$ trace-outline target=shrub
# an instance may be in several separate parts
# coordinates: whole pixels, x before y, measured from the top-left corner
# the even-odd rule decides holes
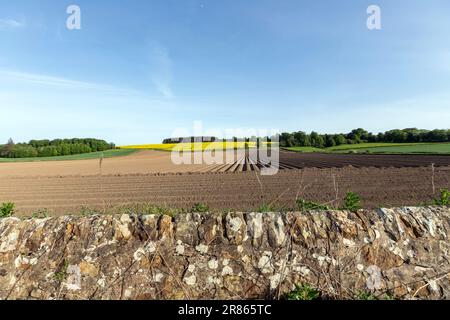
[[[352,211],[356,211],[360,209],[361,209],[361,201],[359,195],[356,195],[358,194],[352,192],[348,192],[345,197],[344,200],[344,205],[343,209]]]
[[[320,291],[306,284],[302,285],[297,285],[295,289],[291,292],[287,294],[286,299],[289,300],[305,300],[303,301],[312,300],[318,300],[320,297]]]
[[[445,206],[449,206],[450,204],[450,191],[447,189],[442,189],[441,192],[440,197],[439,199],[435,199],[435,203],[436,205]]]
[[[192,213],[205,213],[209,211],[209,208],[206,204],[202,203],[195,203],[191,210]]]
[[[0,205],[0,218],[11,217],[15,212],[15,204],[10,202],[6,203],[3,203],[1,207]]]
[[[300,211],[304,211],[321,210],[328,210],[332,209],[330,207],[326,205],[320,204],[302,199],[298,199],[297,202],[297,206]]]

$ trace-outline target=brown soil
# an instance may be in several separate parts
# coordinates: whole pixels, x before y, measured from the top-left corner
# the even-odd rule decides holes
[[[0,179],[10,177],[39,177],[68,176],[114,175],[143,174],[186,173],[218,172],[253,171],[258,171],[265,165],[241,149],[236,153],[231,151],[226,154],[230,160],[224,161],[223,165],[211,164],[213,165],[203,164],[179,165],[171,163],[171,152],[144,150],[128,156],[103,159],[101,167],[99,159],[71,161],[53,161],[6,163],[0,163]],[[380,168],[387,167],[427,167],[434,163],[436,167],[443,166],[450,166],[450,156],[406,155],[356,155],[334,154],[306,154],[281,151],[278,165],[281,169],[326,168],[340,168],[348,166],[359,167],[376,167]],[[195,154],[191,154],[192,160]]]
[[[130,156],[104,160],[101,173],[98,160],[19,163],[0,163],[0,202],[10,201],[15,203],[21,215],[30,214],[40,209],[47,209],[52,214],[57,215],[70,212],[76,212],[85,207],[108,210],[115,207],[140,203],[149,203],[189,209],[196,202],[206,203],[213,209],[254,210],[264,204],[270,204],[279,209],[294,207],[296,197],[339,206],[347,191],[352,191],[360,194],[365,207],[416,205],[431,201],[437,194],[440,188],[450,188],[450,166],[443,166],[450,157],[413,156],[377,156],[313,155],[282,153],[280,160],[285,168],[306,167],[302,169],[281,170],[276,176],[262,176],[257,173],[258,166],[244,160],[224,166],[192,165],[175,166],[170,160],[170,153],[153,151],[143,151]],[[435,163],[434,194],[432,184],[432,169],[429,163]],[[247,170],[247,172],[220,172],[233,167],[231,171]]]
[[[145,150],[128,155],[130,156],[116,157],[103,159],[101,167],[99,159],[69,161],[53,161],[31,162],[5,163],[0,163],[0,179],[4,177],[38,177],[61,176],[83,176],[98,175],[135,174],[160,173],[181,173],[189,171],[193,171],[207,167],[203,165],[178,166],[171,163],[171,152]]]
[[[348,166],[359,167],[378,167],[376,168],[391,167],[401,168],[404,167],[427,167],[433,164],[437,167],[442,166],[450,166],[450,156],[444,155],[380,155],[358,154],[351,155],[347,154],[328,154],[318,153],[312,154],[288,152],[281,152],[280,157],[280,162],[285,165],[291,166],[295,168],[303,168],[314,167],[319,168],[342,167]]]

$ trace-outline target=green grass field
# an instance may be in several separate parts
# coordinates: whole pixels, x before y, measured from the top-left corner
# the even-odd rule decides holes
[[[108,150],[103,152],[96,152],[74,155],[64,156],[46,157],[24,158],[0,158],[0,163],[11,162],[28,162],[47,161],[82,160],[95,159],[99,159],[102,155],[102,153],[104,158],[116,157],[130,155],[138,150],[132,149],[116,149],[114,150]]]
[[[301,153],[306,153],[323,152],[321,153],[327,152],[326,149],[322,149],[313,147],[291,147],[287,148],[283,148],[290,151],[293,151]]]
[[[450,144],[442,144],[436,143],[438,144],[420,144],[416,145],[394,146],[379,147],[367,148],[360,148],[355,150],[356,153],[365,153],[388,154],[450,154]]]
[[[322,149],[310,147],[301,147],[285,148],[286,150],[298,152],[311,152],[334,153],[361,153],[384,154],[450,154],[450,143],[362,143],[364,144],[344,145]]]
[[[334,152],[337,151],[346,151],[351,150],[375,148],[382,147],[397,147],[414,146],[421,145],[424,143],[363,143],[359,144],[347,144],[328,148],[325,150]]]

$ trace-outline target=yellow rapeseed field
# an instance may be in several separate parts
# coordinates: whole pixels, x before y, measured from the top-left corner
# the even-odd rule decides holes
[[[122,149],[143,149],[162,150],[166,150],[170,151],[176,144],[148,144],[144,145],[139,145],[121,146],[118,148]]]
[[[201,142],[196,143],[190,143],[168,144],[155,144],[139,145],[121,146],[120,149],[146,149],[168,151],[176,150],[183,151],[196,151],[215,150],[219,150],[223,149],[227,150],[232,149],[242,149],[246,147],[251,148],[256,148],[256,142]]]

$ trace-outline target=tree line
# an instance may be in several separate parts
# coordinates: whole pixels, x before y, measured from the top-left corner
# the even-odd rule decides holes
[[[194,137],[196,136],[192,136],[190,137],[186,137],[168,138],[163,140],[162,143],[165,144],[173,144],[186,143],[205,142],[215,142],[220,140],[216,137],[210,136],[202,136]]]
[[[397,143],[439,142],[450,142],[450,129],[442,130],[438,129],[434,130],[427,130],[414,128],[389,130],[383,133],[374,134],[363,129],[353,129],[350,133],[342,134],[320,134],[314,131],[309,134],[301,131],[290,133],[283,133],[279,136],[280,146],[285,147],[293,147],[297,146],[323,148],[336,146],[346,144],[357,144],[370,142]]]
[[[27,143],[16,143],[11,139],[9,139],[8,143],[0,147],[0,157],[9,158],[47,157],[71,155],[109,150],[115,148],[115,145],[102,140],[90,138],[82,139],[74,138],[72,139],[38,140],[32,140]]]

